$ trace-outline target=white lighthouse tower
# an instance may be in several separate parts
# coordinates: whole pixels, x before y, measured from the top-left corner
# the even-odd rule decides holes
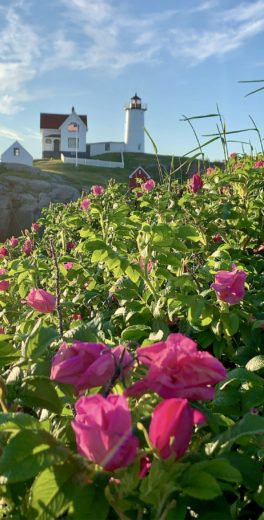
[[[134,97],[132,97],[129,104],[124,106],[125,112],[125,136],[124,134],[125,151],[130,152],[144,152],[144,113],[147,109],[147,106],[141,103],[141,98],[137,96],[137,92]]]

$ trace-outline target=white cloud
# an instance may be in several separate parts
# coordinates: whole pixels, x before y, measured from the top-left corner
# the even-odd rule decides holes
[[[24,140],[22,136],[15,131],[5,127],[0,127],[0,135],[9,139],[15,140],[22,141]]]

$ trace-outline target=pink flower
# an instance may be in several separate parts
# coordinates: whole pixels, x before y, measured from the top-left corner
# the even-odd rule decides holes
[[[2,246],[1,248],[0,246],[0,257],[6,257],[10,254],[9,253],[6,247]]]
[[[8,272],[7,269],[4,268],[0,268],[0,276],[6,274]]]
[[[218,242],[224,241],[223,240],[223,239],[221,235],[219,234],[217,234],[213,236],[213,241],[217,243]]]
[[[230,153],[230,158],[235,159],[237,158],[238,154],[234,152],[232,153]]]
[[[90,208],[91,202],[92,201],[88,198],[86,198],[82,200],[80,204],[81,210],[82,208],[85,212],[86,211]]]
[[[73,262],[67,262],[63,264],[64,268],[67,270],[71,270],[73,268],[74,264]]]
[[[198,351],[196,342],[180,333],[174,333],[169,335],[166,341],[162,341],[147,347],[142,347],[137,349],[137,355],[139,362],[148,367],[148,373],[143,379],[135,383],[125,391],[126,395],[131,396],[139,396],[147,392],[151,391],[155,392],[165,399],[176,397],[181,397],[194,400],[206,400],[213,399],[215,392],[213,386],[215,385],[226,377],[226,370],[220,361],[207,352]]]
[[[73,314],[71,318],[73,319],[71,320],[78,321],[82,320],[82,318],[81,314],[74,313],[76,314]]]
[[[255,168],[259,168],[264,167],[264,161],[262,160],[258,160],[260,161],[257,161],[254,165]]]
[[[13,248],[17,246],[19,242],[17,238],[13,236],[11,237],[9,242],[11,247],[13,247]]]
[[[152,271],[154,266],[154,262],[151,260],[149,260],[147,264],[147,271],[148,275]],[[140,257],[139,264],[142,271],[144,272],[145,266],[145,261],[143,257]]]
[[[154,409],[149,430],[149,437],[153,445],[158,451],[161,458],[166,459],[175,453],[176,458],[181,457],[187,449],[192,437],[193,424],[200,424],[206,420],[202,413],[197,410],[192,409],[189,405],[187,399],[173,398],[162,402]]]
[[[0,334],[5,334],[5,330],[1,327],[0,328]]]
[[[155,189],[156,183],[154,179],[150,179],[148,180],[144,183],[142,187],[143,187],[144,191],[149,192],[153,191],[154,187]]]
[[[40,230],[41,226],[40,224],[36,223],[32,223],[31,227],[32,231],[37,232]]]
[[[133,364],[133,360],[129,353],[121,345],[112,349],[100,343],[91,343],[75,340],[70,348],[66,343],[62,344],[52,361],[52,365],[50,378],[62,383],[74,385],[76,394],[85,389],[102,386],[109,384],[116,371],[116,367],[119,365],[125,374]]]
[[[233,263],[232,272],[223,270],[218,272],[215,276],[215,281],[211,286],[215,291],[219,300],[223,301],[230,304],[236,304],[240,302],[244,297],[245,293],[245,286],[244,288],[245,281],[248,275],[245,271],[241,270],[237,270]]]
[[[98,185],[93,185],[95,186],[92,186],[91,190],[94,196],[99,197],[99,196],[103,195],[104,191],[104,188],[102,186]]]
[[[0,283],[0,291],[3,292],[9,291],[8,290],[10,285],[10,282],[6,280],[1,280]]]
[[[69,252],[76,247],[76,246],[75,242],[71,241],[69,241],[66,246],[67,253],[68,252]]]
[[[197,193],[203,186],[203,181],[201,177],[201,176],[197,173],[193,175],[190,184],[190,186],[193,193]]]
[[[31,253],[33,248],[33,242],[29,239],[25,241],[22,248],[23,252],[27,255],[25,256],[30,256]]]
[[[26,303],[36,310],[43,313],[48,313],[53,312],[56,308],[56,298],[51,294],[42,289],[32,288],[28,295],[26,299]]]
[[[215,172],[215,168],[211,167],[208,167],[206,171],[207,171],[207,175],[211,175]]]
[[[145,478],[148,474],[150,470],[151,466],[151,461],[149,457],[147,456],[142,456],[140,460],[139,478],[141,479]]]
[[[132,433],[132,422],[131,415],[126,398],[122,395],[112,394],[105,398],[101,395],[97,394],[92,396],[82,397],[78,400],[75,406],[77,414],[75,418],[72,422],[72,427],[76,436],[76,442],[78,450],[81,454],[102,467],[107,471],[112,471],[119,468],[126,467],[132,463],[136,457],[138,446],[138,439]]]

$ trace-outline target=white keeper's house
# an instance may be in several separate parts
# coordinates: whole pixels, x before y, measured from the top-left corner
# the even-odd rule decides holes
[[[40,128],[42,135],[42,158],[60,158],[62,152],[66,157],[76,157],[76,150],[79,158],[86,158],[86,143],[87,121],[87,115],[78,115],[72,106],[71,114],[62,114],[40,113]]]
[[[60,114],[40,113],[40,128],[42,135],[42,158],[60,158],[61,156],[68,157],[77,157],[80,159],[90,158],[97,155],[114,152],[135,152],[144,153],[145,149],[144,142],[144,116],[147,106],[141,102],[141,98],[135,94],[131,99],[129,103],[124,106],[125,116],[125,121],[124,140],[119,142],[113,141],[105,141],[93,143],[86,142],[87,122],[87,115],[78,115],[73,108],[71,114]]]

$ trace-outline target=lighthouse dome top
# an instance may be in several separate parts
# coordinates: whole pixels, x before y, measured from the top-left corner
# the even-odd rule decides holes
[[[147,110],[147,106],[146,104],[142,104],[141,99],[137,94],[136,92],[135,94],[132,98],[131,96],[130,103],[124,106],[125,110],[137,109],[140,110]]]

